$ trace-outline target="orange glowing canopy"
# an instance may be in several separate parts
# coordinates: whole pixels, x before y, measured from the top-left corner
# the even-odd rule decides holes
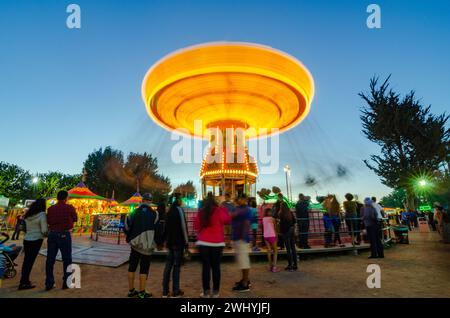
[[[150,68],[142,82],[142,95],[149,115],[158,124],[171,131],[178,128],[186,128],[189,135],[205,138],[207,128],[253,128],[254,132],[249,132],[247,137],[257,137],[264,133],[262,128],[270,130],[276,128],[281,132],[289,129],[300,123],[308,114],[314,93],[314,82],[309,72],[298,60],[287,54],[269,47],[247,43],[234,43],[220,42],[198,45],[177,51],[163,58]],[[194,129],[195,120],[201,120],[200,129]]]

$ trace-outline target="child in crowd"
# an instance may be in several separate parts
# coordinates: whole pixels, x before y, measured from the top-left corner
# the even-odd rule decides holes
[[[334,228],[332,220],[332,219],[327,211],[323,215],[323,219],[325,230],[324,239],[325,237],[325,248],[332,247],[332,235],[334,231]]]
[[[277,234],[275,230],[275,220],[272,216],[272,212],[271,208],[266,208],[264,211],[264,216],[262,221],[263,225],[263,232],[264,240],[266,244],[267,248],[267,253],[269,264],[269,270],[272,272],[279,272],[279,269],[277,267],[277,254],[278,250],[277,245]]]

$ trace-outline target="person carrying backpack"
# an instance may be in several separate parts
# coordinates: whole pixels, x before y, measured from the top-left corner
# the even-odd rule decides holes
[[[158,213],[151,208],[150,205],[152,198],[151,194],[147,193],[142,196],[142,204],[134,211],[130,213],[126,220],[124,231],[126,235],[126,241],[130,244],[131,250],[129,259],[128,278],[129,290],[128,297],[133,298],[149,298],[153,295],[145,290],[150,266],[151,256],[155,246],[154,238],[159,218]],[[140,268],[139,283],[139,292],[134,287],[135,273],[139,264]]]

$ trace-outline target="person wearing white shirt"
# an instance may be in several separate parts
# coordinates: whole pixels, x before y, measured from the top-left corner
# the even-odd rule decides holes
[[[375,209],[377,213],[377,218],[380,222],[383,218],[383,208],[380,204],[376,202],[376,197],[373,197],[371,198],[373,202],[372,205]]]

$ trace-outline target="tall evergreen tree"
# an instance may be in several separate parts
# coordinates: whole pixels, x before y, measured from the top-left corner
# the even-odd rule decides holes
[[[364,133],[369,140],[378,144],[381,148],[380,154],[371,155],[371,160],[364,160],[365,164],[381,178],[382,183],[392,188],[405,188],[407,198],[407,207],[415,209],[415,196],[412,180],[416,175],[430,174],[448,164],[449,152],[449,139],[450,133],[446,125],[448,118],[447,114],[435,115],[431,114],[430,107],[423,106],[412,91],[403,96],[389,88],[389,76],[382,84],[378,86],[378,78],[371,78],[369,93],[360,93],[359,95],[365,103],[361,110],[361,119]]]

